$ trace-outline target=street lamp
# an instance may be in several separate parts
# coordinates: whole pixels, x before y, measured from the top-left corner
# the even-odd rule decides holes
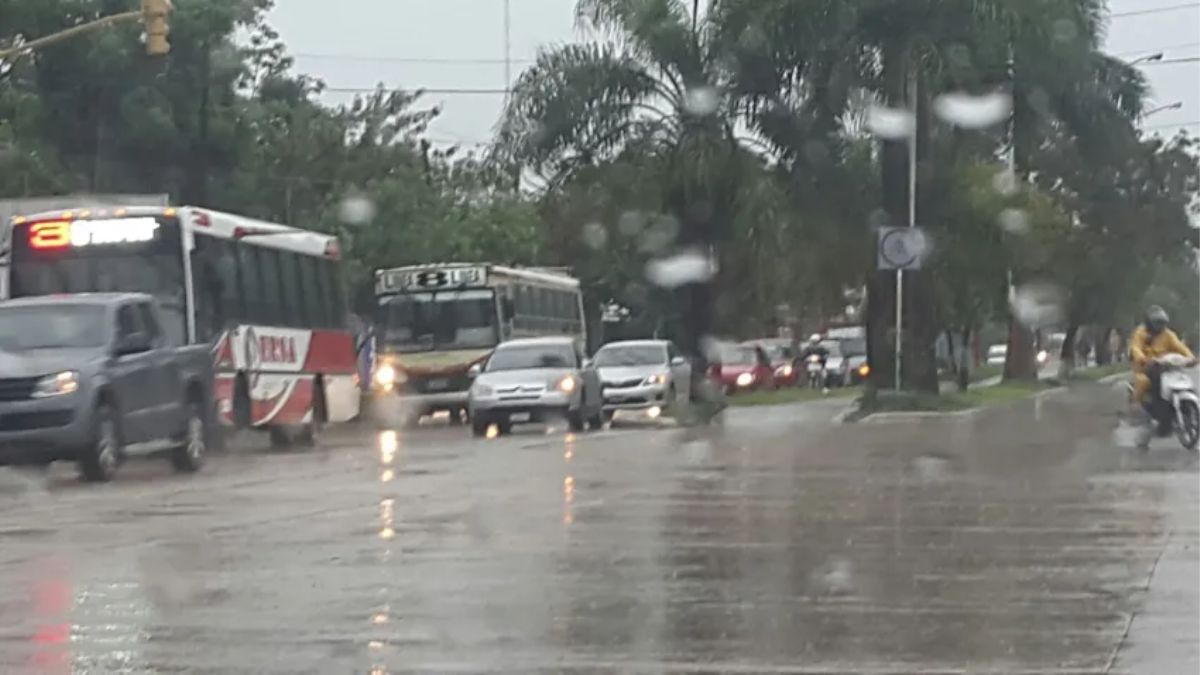
[[[1181,109],[1183,105],[1183,101],[1177,101],[1172,103],[1155,107],[1145,111],[1139,116],[1139,119],[1144,119],[1154,114],[1167,110],[1176,110]]]
[[[1160,61],[1165,57],[1163,52],[1156,53],[1140,57],[1128,62],[1128,65],[1133,66],[1141,63],[1148,62]]]

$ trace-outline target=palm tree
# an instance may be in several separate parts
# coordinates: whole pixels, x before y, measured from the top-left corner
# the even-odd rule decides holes
[[[787,159],[808,171],[805,149],[817,141],[837,154],[841,142],[853,132],[861,99],[896,108],[912,109],[914,89],[922,111],[915,123],[920,157],[924,158],[939,134],[928,113],[930,100],[943,91],[1010,88],[1014,95],[1014,147],[1019,171],[1027,169],[1021,162],[1047,125],[1069,127],[1086,148],[1104,147],[1095,140],[1126,126],[1145,89],[1137,76],[1098,54],[1098,40],[1103,0],[724,0],[719,10],[722,39],[735,57],[735,87],[747,105],[751,125]],[[906,383],[919,389],[936,391],[936,372],[932,354],[934,317],[921,309],[933,310],[931,282],[919,273],[906,288],[906,307],[918,309],[906,322]],[[895,289],[892,274],[869,273],[868,331],[871,354],[876,385],[890,385],[891,341],[887,332],[892,323]],[[879,159],[883,210],[891,223],[907,222],[908,174],[906,142],[883,141]],[[994,154],[1008,139],[995,131],[982,145],[983,154]],[[920,202],[937,197],[921,193]]]
[[[736,138],[734,110],[727,97],[724,65],[714,48],[712,15],[696,16],[697,2],[690,10],[684,0],[579,0],[576,11],[579,24],[599,39],[590,43],[569,45],[546,51],[516,81],[499,128],[495,159],[534,172],[552,188],[569,182],[583,170],[634,151],[659,166],[653,173],[661,177],[661,208],[679,220],[680,230],[676,245],[709,251],[725,237],[736,206],[741,164],[747,159]],[[700,358],[700,338],[711,331],[714,290],[705,282],[684,288],[685,348]]]

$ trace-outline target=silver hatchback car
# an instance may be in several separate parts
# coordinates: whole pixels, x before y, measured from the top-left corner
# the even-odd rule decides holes
[[[501,433],[508,433],[514,423],[543,422],[565,418],[573,431],[583,431],[588,425],[597,430],[603,426],[603,401],[600,379],[593,365],[584,355],[577,341],[569,336],[512,340],[499,345],[483,365],[472,368],[473,381],[468,396],[468,408],[473,434],[483,437],[494,424]]]

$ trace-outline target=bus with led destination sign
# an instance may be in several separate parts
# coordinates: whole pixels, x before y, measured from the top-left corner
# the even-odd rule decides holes
[[[219,419],[232,426],[270,430],[273,443],[309,442],[323,423],[352,420],[359,413],[356,350],[348,324],[336,237],[201,208],[129,207],[131,208],[59,211],[13,218],[10,236],[9,290],[12,298],[59,294],[99,292],[144,292],[154,296],[165,320],[164,331],[175,345],[202,344],[211,347],[217,369],[213,389]]]
[[[445,263],[387,269],[376,271],[375,361],[372,380],[371,412],[374,417],[388,423],[415,424],[422,416],[448,410],[452,421],[463,420],[470,385],[469,368],[487,357],[497,344],[514,338],[565,335],[587,341],[579,281],[560,270],[508,267],[483,263]]]

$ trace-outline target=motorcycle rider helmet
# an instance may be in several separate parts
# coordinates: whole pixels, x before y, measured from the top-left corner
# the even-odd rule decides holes
[[[1169,324],[1169,315],[1161,306],[1153,305],[1146,310],[1145,317],[1145,324],[1148,330],[1153,334],[1157,334],[1166,329]]]
[[[821,335],[816,333],[810,335],[808,342],[810,346],[815,346],[819,344],[821,340]]]

